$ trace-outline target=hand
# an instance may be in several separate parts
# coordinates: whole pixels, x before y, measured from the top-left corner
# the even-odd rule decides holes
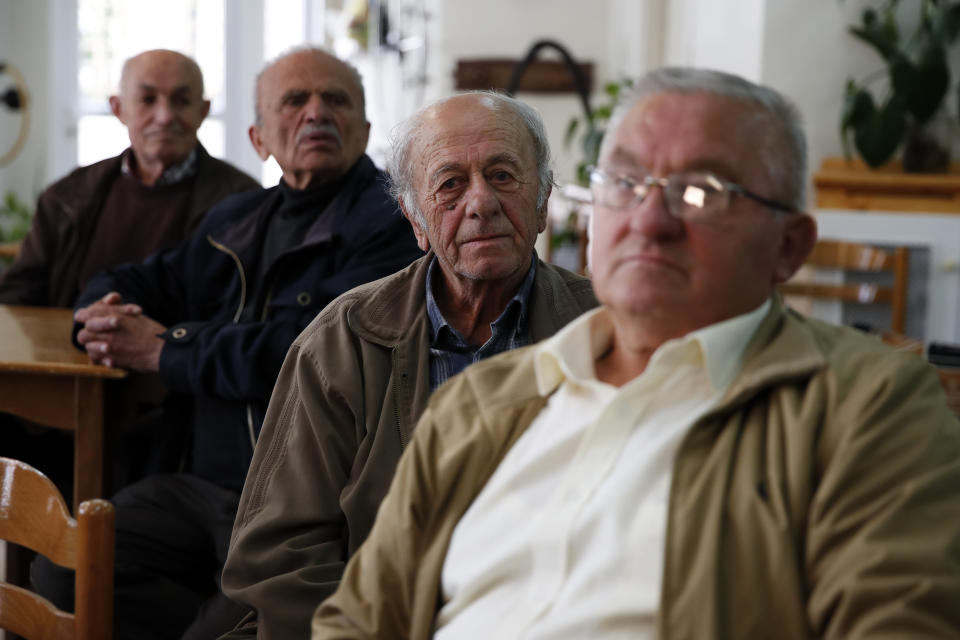
[[[118,367],[141,372],[158,372],[160,354],[164,341],[156,336],[166,330],[164,326],[144,315],[139,305],[123,303],[122,298],[117,292],[111,292],[98,301],[77,311],[74,317],[77,322],[84,323],[84,328],[77,334],[77,340],[86,350],[93,363],[111,367]]]
[[[74,315],[74,320],[79,323],[85,323],[94,317],[122,313],[128,315],[138,315],[142,314],[142,309],[139,305],[133,304],[123,304],[122,297],[118,292],[110,292],[98,301],[76,311]]]

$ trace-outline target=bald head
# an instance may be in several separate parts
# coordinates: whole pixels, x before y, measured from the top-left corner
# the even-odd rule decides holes
[[[119,95],[110,96],[110,106],[115,116],[127,127],[139,177],[146,184],[153,184],[164,170],[185,160],[197,145],[197,130],[209,111],[209,101],[203,100],[203,79],[198,65],[191,59],[177,52],[168,50],[150,50],[128,59],[122,69]]]
[[[126,60],[122,66],[119,88],[121,95],[135,88],[138,80],[144,71],[164,67],[175,71],[180,78],[191,85],[202,98],[204,90],[204,84],[201,70],[198,64],[192,59],[178,52],[164,49],[157,49],[143,52]]]

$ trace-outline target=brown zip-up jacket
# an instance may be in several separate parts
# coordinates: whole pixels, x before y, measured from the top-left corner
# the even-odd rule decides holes
[[[43,191],[39,197],[31,228],[23,242],[17,260],[0,277],[0,303],[40,306],[73,307],[79,293],[77,276],[96,228],[100,213],[113,181],[121,175],[121,155],[84,167],[78,168]],[[194,230],[208,209],[228,195],[261,186],[254,179],[227,163],[212,157],[198,143],[197,172],[189,202],[187,234]]]
[[[335,590],[347,559],[367,536],[398,460],[429,397],[429,324],[425,301],[426,275],[432,252],[402,271],[346,293],[330,303],[292,345],[278,378],[241,498],[222,581],[225,594],[257,610],[259,639],[307,638],[311,616],[317,604]],[[538,340],[550,336],[575,317],[597,305],[589,280],[565,270],[539,261],[529,302],[531,339]],[[247,629],[230,637],[249,637],[253,629]]]
[[[949,411],[935,371],[915,355],[892,351],[873,338],[786,312],[777,301],[747,348],[742,371],[719,404],[693,425],[685,437],[673,465],[658,631],[660,639],[960,638],[960,425]],[[318,608],[312,623],[313,639],[382,638],[430,639],[441,598],[439,582],[449,540],[458,521],[508,451],[547,402],[536,389],[532,346],[478,363],[433,395],[400,464],[368,539],[348,563],[338,591]]]

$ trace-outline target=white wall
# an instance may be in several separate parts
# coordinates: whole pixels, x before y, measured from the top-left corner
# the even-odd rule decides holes
[[[760,80],[792,98],[804,117],[809,146],[810,172],[815,172],[824,157],[843,155],[839,127],[843,97],[847,78],[861,79],[884,65],[878,55],[847,32],[848,26],[859,21],[859,15],[866,3],[861,0],[841,2],[810,2],[806,0],[778,0],[768,2],[764,30],[763,56]]]
[[[431,71],[433,81],[428,99],[451,94],[454,89],[454,74],[457,60],[473,58],[504,58],[521,59],[535,41],[543,39],[555,40],[565,47],[576,60],[594,62],[594,87],[601,91],[604,82],[617,77],[622,71],[635,72],[632,68],[621,69],[610,63],[609,54],[618,55],[617,49],[611,50],[608,32],[610,22],[610,4],[617,4],[619,9],[627,8],[627,23],[638,16],[638,12],[628,6],[642,3],[598,0],[586,3],[581,0],[489,0],[483,3],[472,0],[447,0],[437,7],[437,37],[433,45],[436,54]],[[574,154],[563,153],[562,141],[565,129],[571,117],[581,115],[582,109],[575,94],[553,94],[517,93],[519,97],[539,110],[543,117],[555,156],[557,178],[571,181],[578,158]],[[552,59],[553,53],[543,50],[541,59]]]
[[[47,164],[46,134],[48,121],[50,50],[48,44],[49,0],[18,1],[14,0],[0,0],[0,60],[16,66],[24,77],[29,92],[31,124],[26,143],[21,153],[9,164],[0,168],[0,196],[13,189],[22,200],[31,202],[47,182],[46,170]],[[13,143],[19,123],[19,116],[15,116],[4,107],[0,107],[0,150],[5,152]],[[13,85],[13,79],[5,73],[0,76],[0,92]]]
[[[737,74],[754,81],[759,81],[763,54],[763,22],[766,0],[675,0],[668,5],[667,16],[668,39],[665,43],[665,60],[666,64],[715,68]]]

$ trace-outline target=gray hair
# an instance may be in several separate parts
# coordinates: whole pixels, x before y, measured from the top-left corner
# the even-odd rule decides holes
[[[648,72],[623,97],[612,114],[601,150],[602,155],[613,137],[608,134],[618,127],[629,110],[644,99],[658,93],[706,93],[740,101],[755,108],[759,117],[765,118],[772,134],[757,142],[757,148],[771,179],[779,192],[776,196],[799,211],[804,210],[806,199],[807,145],[800,114],[794,104],[784,96],[773,89],[755,84],[741,77],[720,71],[680,67],[665,67]]]
[[[258,72],[255,78],[254,92],[255,122],[258,126],[262,125],[262,116],[260,98],[260,89],[263,76],[276,64],[287,57],[303,53],[308,53],[318,57],[323,57],[337,62],[347,69],[355,83],[360,97],[361,113],[365,119],[365,93],[361,75],[358,69],[350,63],[339,58],[323,48],[314,46],[297,46],[287,50],[266,63],[264,67]]]
[[[436,101],[423,107],[395,127],[390,136],[390,147],[386,161],[390,192],[415,218],[420,227],[427,229],[426,220],[416,203],[413,181],[412,155],[414,144],[419,139],[427,112],[461,95],[477,95],[483,97],[491,110],[518,119],[531,137],[538,174],[538,192],[536,206],[538,214],[545,211],[546,201],[554,183],[551,167],[551,154],[545,127],[539,113],[532,107],[512,97],[493,91],[470,91]]]

